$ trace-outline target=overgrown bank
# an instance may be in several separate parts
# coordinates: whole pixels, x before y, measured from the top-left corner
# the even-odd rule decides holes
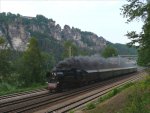
[[[107,95],[103,97],[98,100],[99,101],[98,104],[90,103],[87,107],[91,110],[84,110],[85,113],[150,113],[150,77],[149,75],[146,79],[140,82],[136,83],[132,85],[129,86],[132,86],[128,88],[115,96],[114,97],[110,96],[110,94],[114,94],[115,95],[116,90],[113,91]],[[107,97],[112,97],[112,98],[106,101],[102,101]]]

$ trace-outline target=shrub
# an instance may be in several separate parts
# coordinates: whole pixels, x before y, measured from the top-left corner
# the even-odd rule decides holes
[[[118,93],[118,89],[116,88],[112,90],[112,96],[116,95]]]
[[[104,101],[104,99],[105,98],[101,97],[99,98],[98,99],[98,103],[100,103]]]
[[[3,82],[0,84],[0,91],[11,91],[16,89],[16,87],[14,87],[11,85],[7,83]]]
[[[97,106],[95,104],[91,102],[92,103],[87,104],[86,109],[89,110],[93,109]]]

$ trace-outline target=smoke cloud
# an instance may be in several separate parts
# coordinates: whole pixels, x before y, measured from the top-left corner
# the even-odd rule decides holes
[[[106,58],[108,59],[103,58],[98,55],[95,55],[91,56],[80,56],[68,58],[64,60],[59,62],[54,69],[69,69],[74,68],[88,70],[102,69],[115,68],[128,67],[135,66],[134,64],[129,61],[129,60],[125,58],[116,57]]]

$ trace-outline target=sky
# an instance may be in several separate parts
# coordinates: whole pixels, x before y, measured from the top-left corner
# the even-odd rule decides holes
[[[129,31],[135,31],[140,32],[143,24],[141,21],[137,22],[138,21],[133,21],[132,23],[128,24],[125,23],[127,19],[120,15],[121,11],[120,8],[127,2],[124,0],[0,0],[0,12],[10,12],[16,14],[18,13],[24,16],[29,16],[34,17],[38,14],[44,15],[46,17],[50,19],[52,19],[63,28],[65,24],[66,25],[70,25],[68,26],[78,28],[84,31],[89,31],[94,33],[105,38],[107,40],[114,43],[120,43],[125,44],[129,42],[130,40],[124,35]]]

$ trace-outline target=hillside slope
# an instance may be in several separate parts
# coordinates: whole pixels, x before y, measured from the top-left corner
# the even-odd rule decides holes
[[[47,52],[54,53],[56,57],[57,56],[61,56],[60,55],[63,50],[63,45],[66,40],[71,40],[78,48],[86,50],[88,54],[100,53],[107,45],[107,40],[105,40],[102,36],[98,36],[92,32],[82,31],[80,29],[72,27],[72,29],[69,25],[65,25],[63,29],[62,27],[53,20],[45,17],[41,15],[37,15],[36,17],[28,17],[17,14],[17,15],[10,13],[0,13],[0,36],[6,38],[8,46],[16,50],[24,51],[26,48],[30,37],[34,37],[38,39],[40,46],[43,50]],[[120,44],[119,46],[115,44],[114,47],[118,49],[119,54],[136,54],[135,49],[132,49],[128,48],[124,45]],[[123,52],[122,50],[121,48],[123,48]]]

